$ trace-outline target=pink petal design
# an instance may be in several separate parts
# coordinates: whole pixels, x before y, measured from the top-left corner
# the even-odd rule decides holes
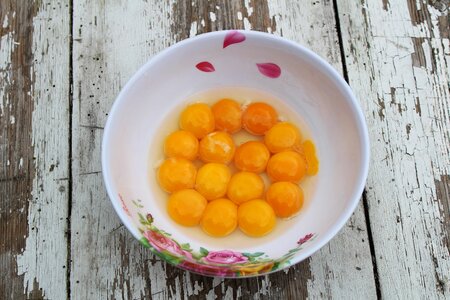
[[[204,72],[214,72],[215,70],[214,66],[209,62],[205,61],[198,63],[196,66],[197,69]]]
[[[314,234],[310,233],[306,235],[302,238],[301,237],[297,243],[300,245],[304,244],[305,243],[310,240],[313,236],[313,235]]]
[[[223,48],[225,48],[233,44],[239,43],[243,42],[246,38],[244,34],[238,31],[231,31],[227,33],[224,39],[223,46]]]
[[[272,63],[258,63],[256,64],[259,70],[259,72],[266,76],[270,78],[277,78],[281,75],[281,71],[280,67],[276,64]]]

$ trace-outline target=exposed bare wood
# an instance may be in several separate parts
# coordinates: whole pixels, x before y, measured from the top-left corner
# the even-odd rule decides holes
[[[384,5],[385,1],[354,1],[338,0],[339,15],[343,38],[343,44],[350,83],[362,101],[369,125],[372,145],[372,158],[367,193],[367,199],[379,277],[381,295],[388,299],[399,297],[407,298],[450,299],[450,257],[448,240],[450,215],[449,208],[450,141],[448,128],[450,128],[449,55],[448,1],[388,1],[389,5]]]

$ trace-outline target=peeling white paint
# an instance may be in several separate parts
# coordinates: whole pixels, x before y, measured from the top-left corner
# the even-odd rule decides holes
[[[70,35],[69,24],[69,8],[64,5],[55,5],[55,9],[41,9],[33,20],[33,34],[32,49],[35,61],[34,67],[30,67],[31,78],[35,85],[29,92],[35,97],[32,115],[32,142],[34,147],[35,165],[35,172],[31,194],[33,201],[29,201],[28,214],[28,234],[23,253],[17,256],[17,271],[19,275],[23,275],[25,294],[31,290],[34,282],[38,282],[40,288],[46,299],[65,299],[67,295],[66,290],[67,244],[65,233],[67,229],[65,221],[68,214],[68,195],[59,191],[61,186],[68,191],[68,181],[60,181],[56,179],[68,177],[68,158],[69,146],[68,131],[69,125],[68,112],[68,103],[59,99],[66,99],[69,92],[69,45],[67,41]],[[42,98],[46,93],[46,89],[54,84],[53,80],[58,80],[60,87],[52,91],[52,97]],[[61,167],[49,173],[51,161],[58,161]],[[19,168],[23,167],[23,158],[19,159]],[[47,31],[48,26],[53,29]],[[40,230],[31,230],[38,227]],[[36,78],[32,75],[36,72]]]
[[[237,16],[238,20],[242,20],[243,18],[242,12],[238,11],[237,14]]]
[[[426,20],[412,24],[418,13],[409,9],[405,1],[390,1],[390,9],[386,12],[379,3],[367,1],[363,16],[360,2],[344,0],[339,7],[341,27],[350,29],[342,32],[350,84],[361,101],[368,124],[371,143],[371,169],[367,183],[367,199],[370,204],[369,214],[373,232],[373,237],[382,298],[395,298],[401,293],[403,298],[419,298],[450,299],[450,253],[443,239],[446,231],[437,198],[436,181],[441,180],[441,175],[450,174],[449,137],[444,130],[450,128],[449,107],[449,78],[450,54],[447,50],[449,41],[440,37],[438,14],[431,6],[422,6],[425,1],[416,1],[416,8],[420,10],[420,17]],[[413,55],[425,60],[414,66]]]
[[[198,281],[195,281],[193,294],[196,295],[198,295],[199,292],[203,290],[203,284],[201,285],[199,285]]]
[[[195,21],[191,23],[190,31],[190,35],[188,36],[192,37],[196,36],[197,32],[197,21]]]
[[[10,32],[3,35],[5,36],[0,37],[0,70],[6,70],[11,63],[12,41],[12,33]],[[4,116],[5,108],[8,107],[9,102],[9,98],[4,89],[0,89],[0,117]],[[0,81],[5,83],[9,82],[8,73],[6,72],[0,72]]]
[[[15,124],[15,117],[11,115],[10,118],[10,124]]]
[[[260,294],[264,295],[268,295],[270,294],[271,286],[271,281],[269,279],[268,275],[266,275],[265,274],[264,279],[261,280]]]
[[[201,23],[202,27],[205,27],[206,23],[205,25],[205,20],[203,19],[202,18]]]
[[[250,17],[252,15],[253,11],[253,7],[250,6],[250,4],[251,0],[244,0],[244,5],[246,9],[247,13],[247,16]]]
[[[140,66],[146,62],[149,58],[175,42],[177,38],[172,30],[174,1],[156,1],[151,5],[143,1],[133,2],[132,6],[129,1],[113,1],[106,6],[97,1],[81,0],[74,2],[74,38],[82,41],[74,43],[73,56],[82,58],[74,60],[73,70],[74,88],[74,101],[81,104],[73,106],[73,155],[78,159],[73,165],[73,196],[78,200],[73,202],[72,213],[72,246],[71,295],[72,299],[123,299],[123,292],[127,291],[132,299],[142,299],[145,290],[151,285],[152,299],[184,298],[181,289],[185,276],[180,274],[175,287],[169,292],[166,275],[167,269],[166,264],[153,256],[148,250],[143,248],[122,225],[113,208],[105,192],[101,174],[83,177],[79,174],[101,169],[100,158],[102,131],[94,131],[94,138],[90,133],[90,129],[79,126],[87,124],[103,126],[106,120],[106,115],[119,91]],[[87,95],[92,92],[103,100],[98,104],[78,99],[78,95]],[[198,21],[189,28],[191,36],[197,34]],[[102,15],[96,27],[89,22],[97,15]],[[93,61],[92,57],[102,53],[98,61]],[[94,113],[91,118],[86,117],[88,112]],[[91,197],[95,200],[95,205],[90,205]],[[124,251],[129,258],[125,261],[123,257]],[[82,24],[83,29],[80,34],[78,30]],[[120,18],[128,22],[117,22]],[[91,88],[93,83],[99,90]],[[86,253],[86,249],[97,249]],[[153,42],[143,43],[144,39]],[[85,145],[94,143],[90,148]],[[93,268],[99,272],[92,272]],[[73,234],[80,231],[79,235]]]
[[[214,22],[216,21],[216,16],[214,12],[210,12],[209,15],[211,21]]]
[[[252,28],[252,26],[248,19],[249,18],[244,17],[243,19],[244,27],[245,30],[251,30]]]
[[[8,26],[8,14],[5,14],[3,23],[2,27],[5,28],[9,27]]]

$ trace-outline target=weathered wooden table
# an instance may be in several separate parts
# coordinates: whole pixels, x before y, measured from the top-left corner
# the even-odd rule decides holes
[[[62,299],[213,298],[299,299],[304,297],[347,299],[399,298],[404,299],[450,299],[450,85],[449,0],[259,0],[205,1],[47,0],[0,0],[0,299]],[[100,147],[103,129],[111,105],[122,86],[139,67],[156,53],[180,40],[205,32],[231,28],[241,28],[265,31],[291,39],[316,51],[343,74],[359,98],[368,122],[372,154],[369,178],[359,206],[351,219],[335,239],[312,257],[286,271],[259,278],[236,280],[206,278],[179,270],[159,260],[142,247],[120,223],[106,195],[100,170]]]

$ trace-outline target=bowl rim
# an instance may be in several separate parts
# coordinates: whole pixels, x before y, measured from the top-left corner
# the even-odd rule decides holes
[[[194,43],[201,40],[220,37],[224,37],[227,33],[235,31],[242,32],[246,35],[261,39],[268,39],[285,46],[293,48],[302,54],[316,68],[327,76],[334,82],[337,88],[341,90],[345,100],[349,105],[358,127],[358,131],[361,147],[361,165],[359,168],[360,175],[348,204],[336,221],[329,229],[322,234],[317,236],[316,241],[313,245],[304,249],[291,259],[290,263],[286,267],[260,274],[247,276],[245,275],[239,278],[265,275],[291,267],[306,259],[319,250],[333,239],[351,217],[357,206],[364,190],[369,170],[370,150],[370,145],[368,129],[362,108],[359,102],[348,84],[339,72],[324,59],[311,50],[300,44],[291,40],[268,33],[249,30],[222,30],[202,34],[182,40],[165,49],[154,55],[134,73],[121,90],[113,103],[108,116],[104,129],[101,147],[101,158],[103,179],[108,196],[115,210],[121,221],[138,241],[141,237],[139,231],[131,222],[126,213],[121,206],[119,196],[113,193],[112,181],[109,170],[108,159],[108,150],[106,146],[112,134],[111,129],[111,124],[117,112],[120,103],[124,101],[125,96],[133,86],[155,63],[188,44]],[[205,276],[209,275],[201,274]]]

